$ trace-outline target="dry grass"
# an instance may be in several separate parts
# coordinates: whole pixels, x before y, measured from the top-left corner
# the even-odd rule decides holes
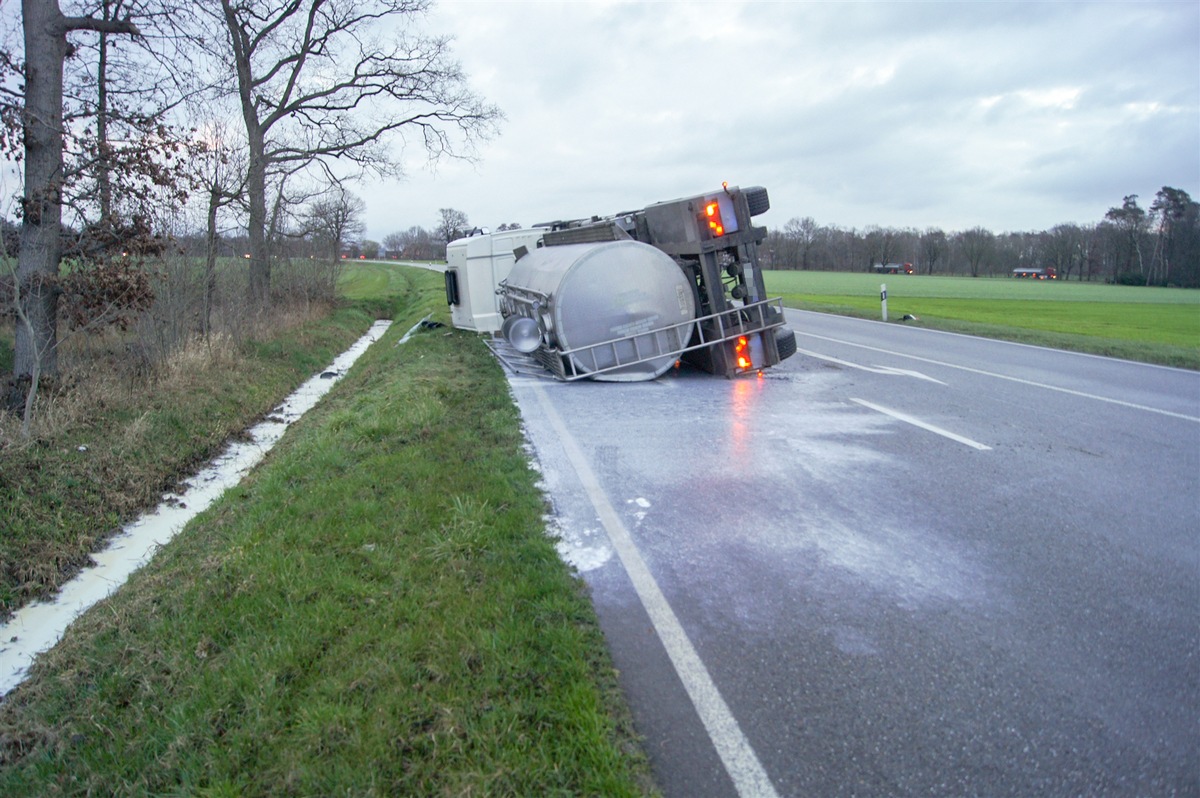
[[[237,321],[227,318],[208,336],[194,331],[167,347],[152,344],[153,313],[129,331],[109,329],[67,333],[58,344],[59,378],[44,381],[35,404],[28,437],[22,436],[20,419],[0,413],[0,452],[65,440],[95,424],[99,418],[111,422],[113,413],[138,408],[154,395],[183,396],[213,383],[214,375],[246,367],[246,343],[265,341],[292,334],[328,316],[332,310],[330,303],[304,302],[273,308],[270,313],[244,313]],[[11,346],[11,335],[0,334],[0,346]]]
[[[219,451],[225,442],[271,409],[275,402],[331,359],[363,331],[371,319],[358,312],[330,325],[327,304],[308,302],[269,315],[242,316],[237,326],[224,324],[206,337],[194,332],[168,346],[147,346],[148,322],[123,333],[115,330],[65,336],[60,349],[60,376],[40,390],[26,437],[20,419],[0,412],[0,527],[6,534],[0,537],[0,619],[24,603],[53,591],[88,562],[90,553],[135,515],[156,505],[181,479]]]

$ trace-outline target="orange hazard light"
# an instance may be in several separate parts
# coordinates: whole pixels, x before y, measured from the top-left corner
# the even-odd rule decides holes
[[[725,230],[722,220],[719,205],[717,201],[713,200],[705,204],[704,215],[707,221],[709,229],[714,237],[724,236]]]
[[[748,369],[752,367],[752,361],[750,356],[748,339],[744,336],[740,336],[736,341],[735,346],[735,360],[738,369]]]

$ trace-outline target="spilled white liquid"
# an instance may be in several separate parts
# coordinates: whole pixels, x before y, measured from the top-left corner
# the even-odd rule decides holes
[[[321,373],[305,382],[263,421],[247,431],[248,440],[233,443],[207,467],[184,482],[185,488],[180,494],[167,494],[157,509],[124,527],[104,550],[91,556],[95,565],[86,569],[61,589],[53,601],[33,603],[18,611],[8,623],[0,626],[0,698],[16,687],[26,676],[35,656],[54,646],[74,619],[120,586],[190,521],[230,488],[236,486],[280,439],[288,427],[318,402],[371,344],[380,339],[393,322],[377,321],[368,332]],[[396,345],[407,340],[419,323]]]

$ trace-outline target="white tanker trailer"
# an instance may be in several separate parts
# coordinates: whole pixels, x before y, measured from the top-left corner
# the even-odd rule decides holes
[[[795,352],[795,334],[785,326],[781,300],[766,298],[756,251],[767,230],[753,227],[750,220],[770,207],[765,188],[724,188],[715,193],[654,204],[642,210],[603,218],[549,223],[524,232],[512,255],[469,238],[448,246],[447,297],[455,326],[486,332],[498,331],[513,349],[533,357],[560,380],[630,381],[655,379],[681,359],[713,373],[730,377],[771,367]],[[481,301],[481,282],[494,292],[494,306]],[[467,257],[470,249],[492,252],[491,259]]]

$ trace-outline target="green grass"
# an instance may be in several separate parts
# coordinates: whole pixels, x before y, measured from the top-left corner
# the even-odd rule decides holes
[[[444,328],[419,331],[401,347],[398,338],[429,311],[446,321],[440,275],[401,268],[384,280],[397,325],[367,352],[332,393],[293,427],[257,471],[190,525],[122,589],[82,617],[53,651],[39,660],[33,678],[0,705],[0,794],[7,796],[81,795],[637,795],[652,792],[588,598],[543,532],[545,506],[524,453],[519,418],[499,369],[476,336]]]
[[[863,274],[765,271],[767,290],[773,295],[782,295],[786,306],[874,318],[881,317],[880,284],[887,284],[889,320],[895,321],[907,314],[917,315],[922,326],[1195,369],[1200,368],[1200,291],[1047,281]]]
[[[181,475],[214,456],[231,436],[239,433],[358,337],[372,318],[359,309],[345,308],[322,322],[297,328],[275,341],[248,344],[245,350],[195,373],[180,369],[176,379],[160,379],[156,386],[130,384],[102,401],[99,414],[79,416],[28,446],[7,446],[0,474],[0,604],[0,619],[17,606],[50,593],[87,561],[90,553],[111,533],[145,509],[153,507]]]
[[[347,298],[356,301],[377,301],[384,298],[393,297],[405,290],[407,283],[407,270],[398,268],[397,264],[380,261],[352,261],[347,263],[343,270],[338,283],[339,292]]]

